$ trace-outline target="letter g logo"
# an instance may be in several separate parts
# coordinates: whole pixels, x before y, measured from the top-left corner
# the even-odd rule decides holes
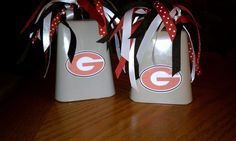
[[[82,77],[88,77],[94,75],[95,75],[103,70],[104,66],[105,66],[105,62],[102,56],[96,53],[92,52],[81,52],[75,55],[73,60],[71,64],[69,60],[67,60],[66,65],[67,70],[74,75]]]
[[[180,73],[175,74],[172,78],[172,69],[171,67],[163,66],[154,66],[147,69],[142,72],[140,80],[141,80],[141,84],[146,88],[153,91],[158,92],[167,92],[172,90],[176,88],[180,85],[181,81],[181,77]]]

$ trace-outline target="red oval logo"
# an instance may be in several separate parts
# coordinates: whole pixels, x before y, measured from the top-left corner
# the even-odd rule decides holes
[[[73,61],[72,60],[71,64],[69,60],[67,60],[66,65],[67,70],[74,75],[82,77],[87,77],[95,75],[102,71],[105,65],[105,61],[103,57],[100,55],[96,53],[92,52],[80,52],[75,55]]]
[[[182,79],[180,73],[175,74],[172,78],[172,68],[167,66],[154,66],[147,69],[142,72],[140,80],[142,85],[146,88],[153,91],[158,92],[167,92],[172,90],[176,88],[180,85]]]

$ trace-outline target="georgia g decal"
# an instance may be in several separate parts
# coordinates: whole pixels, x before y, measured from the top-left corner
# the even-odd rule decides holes
[[[141,74],[141,78],[140,76],[141,83],[143,86],[149,90],[156,92],[167,92],[172,90],[176,88],[180,85],[181,81],[181,74],[179,73],[175,74],[172,78],[172,68],[167,66],[154,66],[144,70]]]
[[[76,54],[75,55],[71,64],[69,60],[67,60],[66,65],[67,70],[74,75],[82,77],[87,77],[95,75],[102,71],[105,65],[105,61],[103,57],[97,53],[87,51],[85,52],[80,52]]]

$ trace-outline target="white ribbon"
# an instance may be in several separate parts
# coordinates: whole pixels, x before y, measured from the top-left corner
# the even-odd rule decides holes
[[[164,23],[163,25],[162,20],[160,16],[161,15],[157,15],[153,20],[147,30],[142,41],[141,42],[139,49],[137,53],[137,57],[138,63],[141,63],[142,60],[145,52],[145,48],[151,40],[155,33],[155,32],[160,33],[163,28],[164,28]],[[137,90],[138,89],[135,77],[134,60],[134,45],[135,39],[131,46],[129,57],[129,73],[131,85],[133,88]],[[175,7],[169,13],[172,18],[177,19],[181,14],[181,10],[177,7]],[[156,45],[154,45],[152,53],[152,59],[155,65],[155,46]],[[192,70],[191,77],[192,75],[192,82],[194,78],[194,72],[196,71]],[[175,14],[178,13],[178,15]]]
[[[162,20],[161,19],[160,15],[158,14],[153,20],[146,32],[142,41],[141,42],[139,49],[137,53],[137,57],[136,55],[138,62],[138,63],[142,63],[141,62],[143,58],[143,56],[145,52],[145,48],[151,40],[153,36],[156,31],[156,30],[160,25]]]
[[[43,20],[43,26],[42,33],[43,31],[42,35],[43,33],[42,39],[44,51],[46,51],[50,45],[51,41],[50,40],[50,32],[52,16],[52,12],[50,12]],[[79,8],[79,6],[76,0],[54,0],[45,5],[39,13],[36,19],[35,23],[37,23],[41,16],[44,11],[55,3],[58,2],[64,2],[70,4],[76,4]],[[69,20],[70,19],[74,16],[73,11],[69,10],[68,10],[66,12],[66,16]],[[68,9],[70,7],[69,5],[65,5],[65,8]],[[38,36],[38,39],[40,39],[40,33]],[[31,33],[30,37],[31,39],[31,35],[32,35]],[[40,29],[39,31],[41,32]]]
[[[41,15],[43,12],[44,11],[52,5],[57,2],[62,2],[70,4],[76,4],[79,8],[79,6],[76,0],[53,0],[51,1],[44,6],[38,15],[38,16],[35,23],[37,23],[39,19],[41,16]]]
[[[135,71],[134,58],[135,41],[135,39],[133,39],[130,50],[129,55],[129,65],[128,63],[129,71],[129,76],[131,87],[135,89],[136,90],[138,90],[136,79],[135,75]]]
[[[66,10],[67,8],[66,13],[66,19],[69,20],[73,20],[74,18],[74,11],[70,9],[70,5],[65,5]]]
[[[118,59],[120,60],[121,57],[120,48],[119,38],[118,38],[117,34],[114,35],[115,41],[115,46]]]
[[[105,15],[105,16],[109,23],[111,20],[110,16],[111,17],[114,17],[115,14],[110,10],[108,8],[104,7],[103,7]],[[115,18],[116,25],[117,24],[120,22],[119,18]]]
[[[192,63],[191,78],[191,82],[193,82],[195,78],[195,73],[196,69],[195,71],[196,63],[196,58],[194,48],[192,41],[191,36],[189,32],[185,26],[182,27],[184,28],[186,32],[189,37],[192,50],[193,51],[192,55],[193,55]]]
[[[161,21],[160,22],[161,18],[159,15],[157,15],[152,22],[147,31],[145,34],[144,38],[141,43],[138,51],[141,56],[143,57],[145,47],[151,39],[151,38],[154,34],[158,26],[160,25]],[[129,65],[128,63],[129,69],[129,77],[131,85],[131,87],[138,91],[138,88],[135,75],[135,66],[134,62],[135,54],[134,49],[135,51],[135,39],[133,39],[130,49],[129,56]],[[145,14],[146,12],[139,9],[139,10],[135,11],[138,13],[141,12],[139,13]],[[133,24],[138,21],[138,18],[135,18],[133,22]],[[140,56],[139,58],[137,53],[137,57],[138,61],[140,61],[142,60]],[[124,37],[124,34],[123,35]]]
[[[137,57],[138,63],[142,63],[141,62],[143,58],[143,56],[145,52],[145,48],[151,40],[159,26],[160,29],[160,24],[162,23],[162,19],[161,19],[160,15],[157,15],[152,22],[149,27],[144,36],[143,40],[141,42],[139,49],[137,53]],[[177,13],[175,12],[179,9],[176,7],[172,9],[170,13],[171,17],[175,17],[173,16]]]
[[[120,60],[121,56],[120,45],[119,39],[117,33],[114,34],[115,46],[116,52],[118,60]],[[105,18],[106,18],[108,22],[109,24],[111,20],[115,15],[112,11],[105,7],[103,7],[104,11]],[[115,20],[114,20],[117,25],[120,21],[119,18],[115,18]],[[112,22],[111,27],[113,29],[114,29],[114,25]]]
[[[132,22],[133,9],[132,9],[128,11],[127,11],[124,16],[123,31],[122,36],[123,34],[122,38],[121,49],[121,56],[125,58],[128,62],[129,61],[129,57],[130,43],[130,39],[129,39],[131,35],[131,31],[132,27],[131,28]]]
[[[51,21],[52,13],[49,13],[45,18],[43,21],[43,37],[42,42],[43,40],[43,45],[44,51],[46,51],[50,44],[50,33]]]

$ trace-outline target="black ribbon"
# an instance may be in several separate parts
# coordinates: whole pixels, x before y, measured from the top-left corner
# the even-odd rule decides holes
[[[183,24],[188,31],[190,33],[193,45],[195,47],[194,50],[196,52],[198,52],[198,47],[199,45],[197,31],[196,26],[195,26],[191,23],[185,23]]]
[[[183,25],[181,24],[177,24],[176,27],[177,30],[176,35],[173,41],[172,48],[172,76],[173,76],[180,71],[181,67],[181,33]]]
[[[69,25],[66,21],[66,17],[64,17],[62,21],[61,19],[61,23],[65,25],[70,31],[71,37],[71,39],[68,52],[67,54],[70,61],[71,63],[73,60],[76,49],[76,43],[77,45],[76,40],[76,35],[75,34]]]
[[[132,34],[130,38],[134,38],[136,39],[135,43],[134,56],[135,74],[136,79],[140,78],[139,77],[139,64],[136,56],[139,49],[139,47],[148,28],[151,23],[156,16],[156,11],[152,10],[151,12],[146,15],[143,22],[141,23],[140,24],[133,34]]]

